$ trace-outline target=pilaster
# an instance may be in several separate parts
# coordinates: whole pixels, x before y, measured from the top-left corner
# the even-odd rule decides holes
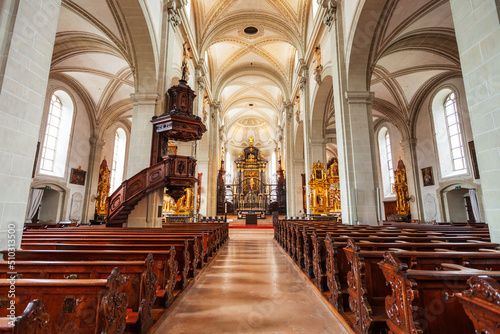
[[[352,181],[349,196],[352,196],[355,204],[348,207],[352,218],[357,217],[356,222],[367,224],[377,224],[377,207],[376,194],[377,180],[375,177],[375,154],[372,111],[371,107],[374,95],[374,92],[352,91],[344,93],[347,101],[348,107],[339,123],[342,123],[342,131],[349,128],[349,132],[344,133],[344,138],[349,140],[344,146],[346,150],[343,154],[339,156],[344,162],[349,179]]]
[[[470,118],[481,181],[485,214],[485,220],[488,224],[493,242],[500,242],[500,109],[500,49],[498,41],[500,34],[499,2],[494,0],[475,1],[471,0],[450,0],[450,4],[458,47]]]
[[[86,184],[84,200],[84,206],[83,213],[81,221],[85,223],[94,218],[95,208],[95,197],[97,193],[97,188],[99,179],[99,175],[100,165],[102,157],[102,151],[105,143],[102,139],[95,137],[89,138],[90,146],[90,152],[88,168],[88,180]]]
[[[0,192],[0,249],[5,250],[10,245],[7,240],[15,240],[15,246],[20,247],[23,226],[26,215],[33,167],[43,111],[58,21],[62,0],[23,0],[23,1],[2,1],[2,17],[0,25],[0,124],[2,135],[0,142],[0,183],[4,190]],[[8,232],[15,230],[15,234]]]
[[[153,128],[151,120],[155,113],[156,104],[159,96],[155,93],[135,93],[130,95],[133,102],[133,110],[131,136],[130,141],[129,148],[127,172],[127,179],[144,169],[150,166],[152,142],[152,134]]]
[[[424,215],[422,202],[421,189],[419,185],[419,179],[417,155],[416,151],[417,139],[412,138],[401,141],[401,146],[404,154],[403,161],[405,163],[407,176],[408,187],[408,191],[410,198],[410,207],[411,215],[412,219],[417,219],[419,220],[424,219]]]
[[[287,100],[284,104],[285,120],[285,129],[286,133],[285,140],[286,154],[285,156],[286,160],[285,173],[286,171],[287,207],[287,216],[295,216],[295,194],[294,189],[295,185],[294,178],[294,165],[293,161],[294,149],[294,132],[293,109],[293,103]]]

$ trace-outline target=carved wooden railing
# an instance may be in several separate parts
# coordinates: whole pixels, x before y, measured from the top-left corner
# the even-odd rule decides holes
[[[196,181],[195,174],[196,164],[196,160],[190,157],[182,156],[169,156],[169,157],[154,165],[143,170],[121,184],[108,199],[108,205],[106,223],[107,226],[121,226],[127,222],[128,216],[138,202],[146,195],[158,189],[166,187],[173,189],[177,189],[178,194],[182,194],[183,188],[192,186]]]

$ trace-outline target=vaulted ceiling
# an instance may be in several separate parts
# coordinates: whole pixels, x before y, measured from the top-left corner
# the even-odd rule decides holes
[[[436,83],[454,76],[460,75],[461,71],[449,0],[389,0],[386,8],[386,12],[378,26],[373,45],[373,59],[371,85],[371,90],[375,92],[374,109],[375,120],[392,120],[402,131],[409,131],[408,127],[414,120],[418,111],[418,107],[425,95]]]
[[[296,61],[301,55],[311,1],[303,0],[192,0],[197,30],[197,38],[201,52],[206,52],[205,56],[210,69],[209,77],[217,99],[222,103],[223,108],[222,113],[228,150],[236,154],[244,147],[248,146],[248,136],[255,137],[255,146],[259,147],[267,153],[274,149],[281,105],[284,100],[290,100],[290,93]]]
[[[134,92],[134,80],[131,64],[133,63],[132,48],[128,34],[128,28],[122,16],[119,6],[114,1],[90,0],[63,0],[58,25],[51,69],[51,77],[65,82],[79,92],[95,128],[104,123],[109,124],[118,120],[130,122],[126,119],[131,116],[131,105],[130,94]]]

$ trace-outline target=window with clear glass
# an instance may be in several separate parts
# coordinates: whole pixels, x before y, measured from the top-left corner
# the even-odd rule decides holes
[[[52,172],[54,171],[56,155],[57,145],[60,130],[62,114],[62,110],[63,106],[59,97],[54,94],[51,99],[50,107],[48,116],[43,148],[42,150],[41,165],[41,170],[47,172]]]
[[[126,136],[125,132],[122,128],[118,128],[115,134],[112,165],[111,164],[110,181],[110,193],[114,192],[118,186],[122,183],[123,179],[125,160],[126,140]]]
[[[393,186],[395,181],[394,174],[391,141],[388,129],[385,127],[380,130],[378,136],[380,164],[381,170],[382,185],[384,197],[394,197],[394,193]]]
[[[393,186],[395,182],[394,171],[393,166],[392,151],[389,132],[390,131],[386,131],[385,138],[386,154],[387,162],[387,166],[390,184],[390,192],[394,194]]]
[[[453,164],[453,170],[457,171],[465,169],[464,152],[463,143],[461,133],[461,129],[458,115],[456,98],[455,93],[450,93],[445,101],[444,107],[450,146],[451,157]]]

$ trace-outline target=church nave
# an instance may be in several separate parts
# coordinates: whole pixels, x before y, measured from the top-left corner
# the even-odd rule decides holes
[[[194,285],[166,318],[159,322],[152,333],[350,333],[315,292],[312,286],[298,270],[273,239],[272,229],[267,230],[231,229],[229,242],[220,252]]]

